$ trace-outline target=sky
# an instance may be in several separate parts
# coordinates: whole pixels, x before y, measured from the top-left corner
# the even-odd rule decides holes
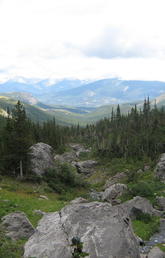
[[[0,0],[0,82],[10,79],[19,78],[48,79],[53,80],[67,78],[76,78],[84,80],[92,80],[104,78],[118,77],[124,79],[153,80],[165,81],[165,0]]]

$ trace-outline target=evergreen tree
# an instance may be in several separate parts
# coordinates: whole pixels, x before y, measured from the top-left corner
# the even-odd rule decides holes
[[[30,136],[28,118],[27,120],[26,113],[24,107],[21,103],[22,102],[18,101],[11,113],[12,114],[8,115],[7,122],[5,129],[6,147],[4,158],[5,160],[5,168],[9,171],[6,171],[10,174],[11,173],[18,175],[19,174],[22,178],[24,173],[27,171],[28,153],[28,151],[31,143]]]

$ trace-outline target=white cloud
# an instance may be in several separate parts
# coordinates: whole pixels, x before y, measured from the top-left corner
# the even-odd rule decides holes
[[[165,64],[165,37],[164,30],[165,18],[164,14],[165,4],[163,0],[80,0],[9,0],[0,1],[0,79],[10,78],[18,76],[22,76],[30,78],[59,78],[68,77],[89,78],[93,79],[97,78],[117,76],[130,79],[150,79],[165,80],[165,75],[163,67]]]

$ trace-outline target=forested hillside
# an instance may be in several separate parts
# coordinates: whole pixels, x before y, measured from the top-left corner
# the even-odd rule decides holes
[[[126,115],[122,115],[120,111],[120,107],[118,104],[117,110],[113,111],[112,109],[111,119],[106,118],[98,122],[94,125],[87,126],[83,132],[85,136],[86,141],[91,145],[92,145],[97,155],[104,157],[110,158],[118,157],[118,158],[122,157],[127,159],[131,158],[136,159],[142,159],[146,156],[152,159],[156,158],[159,154],[165,151],[165,108],[158,109],[156,104],[152,110],[151,108],[149,99],[144,101],[143,110],[138,111],[136,106],[130,110],[132,111]]]
[[[27,171],[28,169],[27,156],[29,147],[33,144],[39,142],[43,142],[49,144],[58,152],[64,152],[66,145],[70,142],[81,142],[86,144],[92,148],[94,154],[98,157],[103,157],[108,159],[117,158],[121,158],[138,160],[142,160],[147,157],[154,159],[161,153],[165,151],[165,112],[164,108],[158,109],[156,105],[153,109],[151,109],[149,99],[144,101],[143,110],[138,111],[136,106],[126,115],[122,115],[120,111],[120,106],[118,105],[117,110],[112,110],[111,119],[106,118],[92,125],[88,125],[84,128],[78,126],[61,126],[56,123],[55,119],[45,122],[41,124],[33,122],[27,117],[24,106],[18,101],[18,102],[13,109],[8,108],[8,117],[6,118],[1,117],[0,145],[1,159],[1,170],[8,174],[13,173],[10,171],[18,171],[20,166],[19,164],[20,160]]]

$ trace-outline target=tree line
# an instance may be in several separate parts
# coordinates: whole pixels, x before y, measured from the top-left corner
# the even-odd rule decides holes
[[[84,132],[82,131],[83,136],[88,144],[93,146],[93,148],[96,154],[101,157],[105,157],[110,159],[115,158],[136,159],[144,159],[145,156],[152,159],[156,159],[160,153],[165,152],[165,111],[164,107],[158,109],[156,103],[152,109],[150,103],[149,98],[144,100],[143,108],[139,110],[136,105],[133,107],[129,113],[125,115],[121,114],[120,107],[118,104],[116,111],[112,110],[111,114],[111,118],[105,118],[101,120],[94,125],[89,125],[85,128]]]

